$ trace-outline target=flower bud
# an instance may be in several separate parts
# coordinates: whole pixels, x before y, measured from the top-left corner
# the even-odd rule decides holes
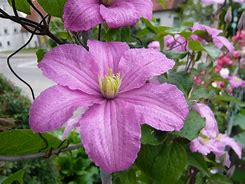
[[[241,30],[245,29],[245,11],[244,11],[241,16],[238,23],[238,30]]]
[[[225,15],[224,19],[226,23],[231,23],[232,19],[232,10],[231,6],[230,6],[227,11]]]

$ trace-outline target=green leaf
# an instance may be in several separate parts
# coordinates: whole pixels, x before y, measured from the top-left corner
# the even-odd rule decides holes
[[[177,87],[187,95],[192,87],[193,83],[193,81],[191,77],[188,73],[184,72],[170,72],[168,75],[168,79],[163,82],[169,82],[169,83],[177,85]]]
[[[196,87],[198,88],[194,89],[193,93],[192,91],[191,99],[199,100],[200,99],[207,99],[213,96],[213,95],[208,89],[201,87]]]
[[[212,59],[216,59],[220,54],[221,53],[220,49],[219,49],[213,45],[209,44],[207,45],[203,45],[204,50],[205,50]]]
[[[241,106],[242,107],[244,107],[245,106],[245,102],[244,102],[237,98],[232,96],[229,96],[225,95],[227,96],[217,96],[213,97],[212,101],[213,100],[218,101],[222,101],[235,103]]]
[[[219,174],[214,174],[216,175],[212,175],[208,180],[208,184],[232,184],[232,182],[227,176]]]
[[[15,0],[15,5],[17,10],[23,12],[27,14],[30,14],[31,13],[30,9],[30,5],[27,0]],[[12,7],[12,0],[8,0],[9,3]]]
[[[11,184],[17,181],[19,184],[24,184],[23,179],[24,174],[24,170],[22,169],[12,174],[5,179],[2,184]]]
[[[183,52],[179,53],[181,52],[169,51],[165,51],[167,52],[164,52],[167,57],[171,59],[183,59],[185,56],[186,58],[186,56],[188,52]]]
[[[36,153],[45,148],[46,144],[44,140],[37,133],[33,133],[30,129],[19,129],[15,130],[7,131],[0,133],[0,155],[7,156],[12,156],[19,155]],[[41,135],[46,139],[48,143],[48,147],[44,150],[48,150],[52,148],[56,148],[61,144],[61,140],[49,134],[46,133]]]
[[[38,0],[39,3],[48,14],[52,16],[59,17],[61,18],[63,16],[63,12],[64,6],[66,2],[66,0]]]
[[[173,184],[177,182],[180,178],[187,164],[187,157],[186,152],[182,145],[177,143],[171,142],[167,142],[163,144],[158,146],[143,145],[141,150],[137,159],[136,164],[143,172],[154,180],[154,183],[161,184]]]
[[[117,180],[112,183],[119,184],[138,184],[137,179],[137,177],[134,169],[131,166],[131,168],[125,171],[117,173],[115,175],[117,179]]]
[[[201,30],[196,30],[196,32],[195,30],[193,34],[198,36],[207,41],[208,42],[212,41],[212,37],[208,34],[208,32]]]
[[[245,111],[241,111],[240,113],[234,116],[234,125],[236,125],[240,126],[240,129],[241,127],[244,131],[245,129]]]
[[[203,155],[196,153],[188,153],[188,161],[189,165],[194,167],[196,168],[204,174],[204,175],[209,176],[209,173],[206,161],[204,159]]]
[[[144,144],[157,145],[161,143],[165,140],[166,136],[163,132],[155,130],[155,129],[147,125],[142,125],[141,128],[141,143]]]
[[[199,41],[195,41],[191,40],[190,42],[189,40],[188,47],[192,50],[196,52],[203,51],[204,51],[204,49],[202,45]]]
[[[47,51],[46,49],[39,49],[36,51],[37,61],[38,62],[40,62],[43,58]]]
[[[180,132],[176,132],[176,134],[180,136],[189,139],[187,140],[192,140],[197,137],[198,137],[200,130],[204,128],[205,124],[204,119],[200,117],[201,116],[197,113],[193,111],[191,111],[188,116],[186,120],[183,128]]]
[[[242,133],[241,133],[235,136],[234,139],[240,143],[242,144],[243,148],[245,148],[245,132],[244,132]],[[244,122],[243,121],[243,123],[244,123]]]

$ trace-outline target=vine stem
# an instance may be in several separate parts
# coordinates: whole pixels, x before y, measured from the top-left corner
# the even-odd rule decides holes
[[[81,143],[79,144],[71,145],[66,148],[62,148],[56,149],[52,151],[41,152],[33,154],[24,155],[18,156],[0,156],[0,161],[17,161],[30,160],[40,158],[45,158],[45,157],[47,158],[53,155],[57,155],[62,152],[72,151],[73,150],[78,149],[82,147]]]
[[[112,184],[112,178],[111,174],[109,174],[105,172],[101,169],[100,168],[100,172],[102,184]]]

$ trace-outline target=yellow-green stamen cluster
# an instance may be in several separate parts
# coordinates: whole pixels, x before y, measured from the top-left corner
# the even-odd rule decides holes
[[[201,141],[203,144],[207,144],[210,140],[211,139],[207,136],[201,133],[199,135],[200,139],[201,137]]]
[[[120,73],[119,75],[119,73],[115,75],[113,74],[112,69],[108,69],[108,75],[104,76],[103,79],[100,75],[99,78],[99,80],[100,90],[102,94],[105,98],[111,99],[115,97],[118,94],[121,83]]]

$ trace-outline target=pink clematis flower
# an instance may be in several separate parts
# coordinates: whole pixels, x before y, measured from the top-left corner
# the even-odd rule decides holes
[[[233,89],[241,87],[245,87],[245,81],[238,77],[234,75],[233,76],[229,76],[228,79],[230,84]]]
[[[47,53],[43,59],[38,65],[45,75],[58,84],[44,91],[33,103],[30,112],[30,117],[29,121],[32,129],[37,132],[41,132],[52,131],[60,127],[71,118],[72,114],[76,109],[88,107],[88,110],[77,119],[78,125],[68,127],[69,131],[72,127],[78,127],[83,145],[90,159],[94,161],[96,165],[100,166],[104,171],[109,173],[126,169],[135,161],[138,152],[140,148],[140,125],[145,123],[157,129],[164,131],[170,131],[179,130],[183,127],[184,121],[188,113],[188,106],[183,94],[176,86],[169,84],[153,84],[148,82],[152,77],[166,72],[174,66],[174,62],[166,57],[160,52],[153,49],[130,49],[126,43],[118,42],[108,42],[88,41],[89,52],[77,45],[69,44],[61,45]]]
[[[111,28],[116,28],[126,26],[134,25],[140,18],[140,17],[144,17],[150,20],[152,19],[152,15],[153,5],[151,0],[67,0],[64,9],[64,25],[67,30],[78,32],[76,31],[86,31],[92,28],[101,23],[105,23]]]
[[[211,109],[206,105],[202,103],[198,103],[193,106],[194,110],[199,113],[201,117],[205,118],[205,126],[201,131],[199,137],[198,137],[191,141],[190,146],[191,151],[194,152],[198,152],[204,155],[207,155],[212,152],[215,154],[218,159],[223,157],[226,153],[225,149],[227,145],[228,146],[232,148],[238,156],[240,158],[241,158],[242,150],[242,146],[237,142],[235,140],[224,134],[219,133],[219,132],[216,120],[214,115]],[[226,157],[224,164],[228,167],[230,167],[230,163],[229,158]]]
[[[195,23],[192,28],[193,32],[199,30],[206,31],[212,39],[213,42],[216,47],[221,48],[224,46],[230,51],[228,52],[233,52],[234,50],[234,46],[230,43],[228,39],[222,36],[218,36],[222,33],[222,30],[215,29],[205,25],[203,25],[199,23]],[[205,44],[208,42],[203,39],[199,37],[194,35],[192,38],[193,40],[197,40],[202,41],[203,44]]]
[[[177,34],[175,35],[166,35],[164,38],[164,43],[166,48],[170,50],[179,52],[183,52],[187,50],[187,40],[182,36]]]

